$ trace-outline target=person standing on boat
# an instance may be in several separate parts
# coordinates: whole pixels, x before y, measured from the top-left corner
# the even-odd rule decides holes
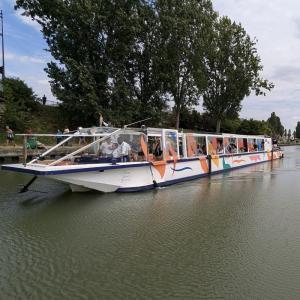
[[[101,156],[108,157],[112,157],[113,150],[114,152],[112,141],[111,143],[111,138],[109,138],[102,143],[101,144],[99,149]]]
[[[163,152],[161,147],[160,140],[161,139],[157,139],[156,142],[155,148],[154,150],[154,154],[156,158],[156,159],[160,159]]]
[[[126,139],[120,138],[120,142],[118,143],[120,143],[118,148],[120,149],[121,158],[121,162],[128,162],[130,161],[131,147],[125,140]]]
[[[77,132],[77,133],[79,136],[79,138],[78,145],[85,144],[86,144],[85,136],[83,135],[82,137],[81,134],[85,133],[83,132],[82,131],[83,128],[82,127],[78,127]]]
[[[116,141],[112,143],[112,163],[115,164],[115,163],[120,161],[121,154],[120,151],[120,147],[119,145]]]

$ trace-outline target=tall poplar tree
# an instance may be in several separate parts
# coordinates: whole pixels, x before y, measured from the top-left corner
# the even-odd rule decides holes
[[[204,108],[216,121],[216,131],[219,132],[221,123],[225,118],[236,118],[241,108],[241,101],[253,91],[257,95],[264,95],[266,90],[272,90],[273,84],[262,78],[260,74],[263,69],[260,58],[257,53],[256,42],[252,40],[241,25],[231,21],[228,17],[221,17],[215,24],[213,37],[211,41],[211,45],[206,53],[207,63],[207,87],[203,94],[203,104]]]
[[[300,123],[298,120],[296,128],[295,138],[300,139]]]
[[[155,24],[154,14],[146,6],[150,7],[151,1],[129,0],[112,1],[108,0],[98,1],[87,0],[83,1],[77,0],[72,1],[56,0],[17,0],[15,8],[23,8],[26,15],[32,17],[41,25],[43,34],[54,60],[48,64],[46,71],[49,77],[54,95],[62,101],[62,108],[74,123],[85,125],[95,124],[98,110],[104,112],[106,118],[110,117],[115,122],[128,122],[140,116],[144,107],[140,103],[149,101],[158,88],[153,85],[155,76],[147,74],[153,70],[144,64],[150,64],[146,53],[153,54],[149,49],[155,40],[151,26]],[[151,102],[151,107],[158,112],[163,106],[156,96],[156,102]],[[143,50],[139,52],[138,47]]]
[[[201,93],[205,85],[205,81],[203,69],[205,63],[204,50],[208,45],[208,34],[216,17],[216,13],[213,11],[211,0],[187,0],[183,1],[163,0],[157,0],[157,12],[159,17],[160,33],[159,40],[161,52],[163,75],[162,79],[164,83],[165,91],[171,101],[173,101],[176,118],[175,126],[179,129],[180,121],[180,112],[184,109],[195,105],[199,103]]]
[[[271,127],[273,137],[275,137],[282,136],[284,132],[284,128],[279,117],[280,116],[277,116],[275,112],[272,112],[270,118],[268,118],[267,122],[268,122],[270,129]]]

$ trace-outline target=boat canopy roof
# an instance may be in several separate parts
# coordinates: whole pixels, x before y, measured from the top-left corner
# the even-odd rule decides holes
[[[60,136],[74,136],[78,135],[83,136],[93,136],[91,137],[99,136],[104,137],[102,136],[107,136],[111,135],[118,130],[118,134],[139,134],[143,133],[149,136],[161,136],[162,134],[163,128],[157,128],[151,127],[143,128],[131,128],[101,127],[95,127],[83,128],[79,127],[78,129],[67,134],[49,134],[35,133],[15,134],[21,136],[51,136],[55,137]],[[259,135],[245,135],[229,133],[211,133],[201,132],[178,132],[180,136],[184,134],[188,135],[199,136],[205,136],[209,137],[211,136],[223,138],[249,138],[258,139],[269,138],[269,136]],[[177,131],[174,129],[167,129],[167,128],[163,130]]]

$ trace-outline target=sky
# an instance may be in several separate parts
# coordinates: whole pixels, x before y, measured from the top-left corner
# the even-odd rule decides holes
[[[285,128],[293,131],[300,118],[300,0],[212,0],[215,9],[221,16],[225,15],[242,25],[250,36],[257,39],[257,49],[264,68],[262,76],[275,84],[275,88],[265,96],[259,96],[251,95],[243,100],[240,116],[244,118],[252,118],[265,121],[273,111],[279,116]],[[21,16],[21,12],[13,10],[15,0],[0,0],[0,8],[4,13],[4,24],[6,75],[18,77],[26,82],[40,98],[45,94],[50,101],[55,101],[55,97],[52,95],[47,76],[44,69],[51,58],[50,53],[44,50],[48,47],[41,34],[39,25],[28,18]]]

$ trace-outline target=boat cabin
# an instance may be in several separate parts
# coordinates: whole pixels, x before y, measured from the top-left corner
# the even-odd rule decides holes
[[[134,162],[148,161],[152,162],[194,158],[209,155],[227,156],[232,155],[241,155],[253,152],[272,151],[272,143],[271,138],[260,136],[254,136],[231,134],[191,133],[179,132],[174,129],[146,128],[138,128],[132,129],[126,128],[94,127],[92,128],[80,128],[76,132],[65,135],[62,135],[62,139],[59,143],[36,158],[32,160],[29,164],[46,164],[52,166],[66,164],[103,163]],[[70,144],[78,146],[75,151],[53,160],[45,160],[46,155],[49,155],[53,150]]]

